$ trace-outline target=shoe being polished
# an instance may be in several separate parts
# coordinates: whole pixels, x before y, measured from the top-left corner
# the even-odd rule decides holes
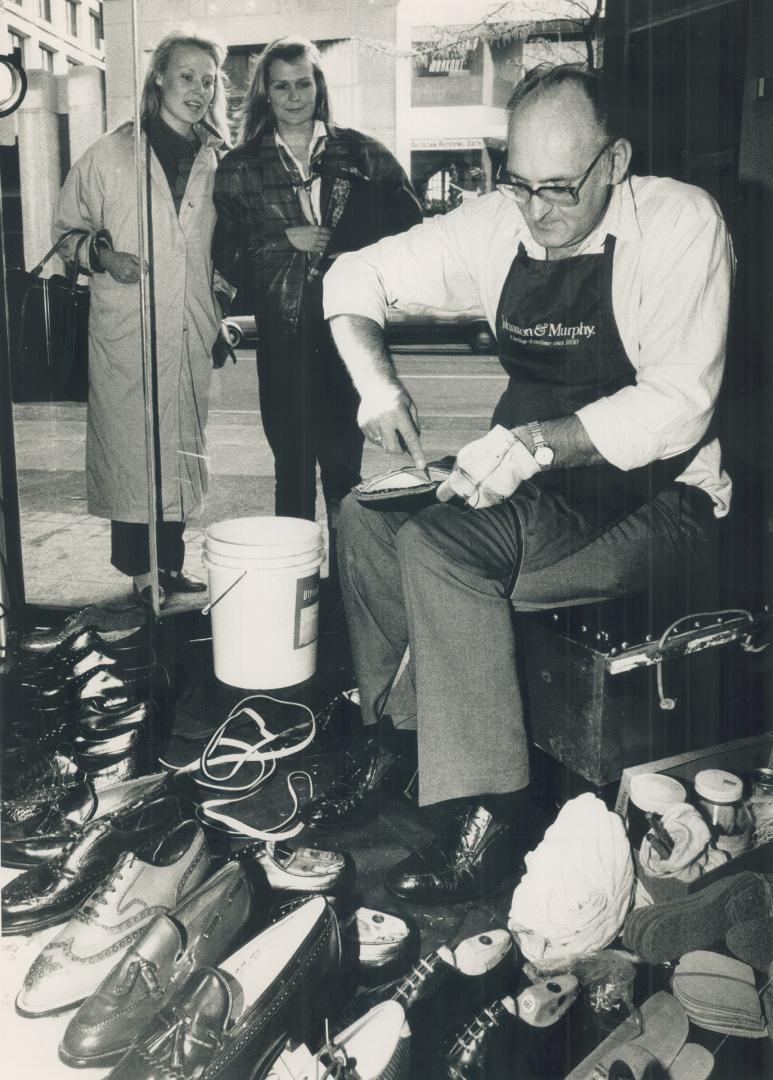
[[[104,633],[138,627],[136,609],[130,608],[122,610],[105,608],[98,605],[87,605],[68,616],[60,627],[47,630],[38,630],[24,636],[20,642],[21,652],[30,655],[43,656],[77,632],[90,627]]]
[[[147,851],[124,853],[105,881],[97,887],[71,919],[45,947],[32,964],[16,999],[16,1012],[25,1017],[44,1016],[77,1006],[95,990],[153,918],[175,906],[205,879],[210,865],[209,848],[201,826],[193,820],[186,820]]]
[[[383,788],[387,777],[399,758],[374,738],[370,738],[364,744],[349,751],[344,771],[327,789],[307,804],[304,810],[304,816],[308,824],[323,827],[345,822],[355,816],[367,799]]]
[[[255,937],[216,968],[206,967],[192,974],[163,1010],[156,1016],[110,1074],[110,1080],[220,1080],[265,1080],[288,1037],[301,1034],[308,1022],[319,1017],[329,1005],[340,962],[340,946],[335,916],[323,898],[316,897]]]
[[[312,1056],[305,1045],[294,1049],[286,1048],[274,1065],[269,1075],[270,1080],[323,1080],[328,1077],[338,1080],[410,1080],[410,1031],[405,1021],[405,1014],[398,1002],[388,1001],[376,1006],[360,1019],[348,1027]]]
[[[182,571],[177,572],[161,571],[159,575],[160,581],[167,593],[198,593],[205,592],[208,587],[206,583],[200,579],[194,576],[186,574]]]
[[[480,897],[503,882],[515,868],[518,858],[517,843],[511,828],[499,822],[483,806],[473,806],[463,813],[452,835],[435,839],[394,866],[387,874],[386,887],[395,897],[417,903],[451,903]]]
[[[25,933],[66,922],[98,885],[106,879],[123,853],[135,851],[143,845],[162,838],[180,821],[180,807],[176,796],[165,796],[158,799],[136,803],[119,815],[107,816],[89,824],[72,838],[57,858],[27,870],[5,886],[2,896],[2,934],[7,935]]]
[[[18,821],[9,821],[3,804],[1,861],[4,866],[26,869],[59,856],[78,830],[90,822],[108,815],[120,814],[122,810],[139,799],[155,799],[172,790],[168,773],[157,773],[109,786],[97,792],[87,776],[70,763],[77,773],[78,783],[70,786],[53,788],[49,802],[44,803],[37,814]]]
[[[204,966],[216,967],[237,948],[254,917],[254,898],[247,876],[240,864],[230,861],[171,911],[155,918],[93,993],[80,1007],[68,1025],[59,1049],[60,1058],[69,1066],[88,1067],[113,1065],[126,1053],[133,1041],[166,1004],[191,973]]]

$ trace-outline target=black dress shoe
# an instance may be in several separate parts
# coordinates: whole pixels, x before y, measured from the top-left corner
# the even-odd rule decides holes
[[[483,1079],[487,1074],[486,1065],[491,1037],[496,1030],[506,1024],[514,1014],[512,999],[507,998],[502,1001],[496,1001],[477,1015],[473,1021],[458,1035],[448,1053],[446,1062],[447,1070],[446,1074],[447,1080],[470,1080]]]
[[[9,867],[26,869],[58,857],[73,838],[88,823],[101,817],[117,813],[140,798],[155,798],[171,791],[170,776],[165,773],[158,773],[110,786],[98,792],[94,790],[93,784],[81,770],[77,768],[78,783],[52,791],[50,801],[45,804],[37,816],[14,822],[8,820],[7,803],[3,802],[2,864]]]
[[[24,872],[3,889],[2,900],[2,935],[20,934],[66,922],[98,885],[106,879],[123,853],[136,851],[145,844],[162,839],[180,821],[180,807],[176,796],[167,796],[152,801],[142,800],[128,808],[121,814],[102,818],[89,824],[67,844],[59,857]]]
[[[152,586],[148,585],[140,589],[135,583],[133,586],[133,593],[136,600],[144,609],[152,610],[153,605],[152,600]],[[159,585],[158,594],[159,592],[159,607],[164,607],[166,602],[166,595],[163,587]]]
[[[206,583],[200,579],[180,571],[176,573],[168,571],[161,571],[159,576],[162,584],[169,593],[194,593],[205,592],[208,587]]]
[[[192,974],[166,1007],[159,1012],[110,1074],[112,1080],[196,1080],[211,1076],[221,1080],[265,1080],[289,1036],[297,1038],[308,1030],[309,1023],[328,1011],[337,979],[341,953],[335,916],[322,898],[315,898],[259,934],[216,968],[206,967]]]
[[[387,874],[386,887],[395,897],[417,903],[449,903],[477,898],[494,889],[512,873],[518,861],[517,841],[511,828],[499,822],[483,806],[474,806],[463,813],[452,835],[436,839],[398,863]]]
[[[91,627],[105,632],[132,628],[138,626],[136,609],[110,609],[95,605],[88,605],[70,614],[58,628],[34,631],[21,639],[20,644],[21,652],[33,656],[43,656],[60,644],[67,638],[81,630]]]
[[[482,998],[487,1001],[500,987],[503,994],[509,991],[512,973],[515,969],[513,944],[509,931],[497,929],[466,938],[452,951],[447,944],[443,944],[420,959],[404,977],[359,994],[345,1014],[349,1020],[361,1015],[368,1009],[383,1001],[392,1000],[399,1003],[407,1013],[416,1006],[426,1004],[441,991],[446,1014],[452,1001],[457,999],[480,1000],[483,988],[491,991]]]
[[[396,762],[401,760],[373,737],[347,752],[344,771],[330,786],[306,805],[303,812],[308,824],[323,827],[345,822],[355,816],[367,800],[383,787]]]

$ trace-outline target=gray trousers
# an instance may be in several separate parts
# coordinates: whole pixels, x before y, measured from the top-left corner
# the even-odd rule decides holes
[[[419,804],[520,790],[529,782],[528,748],[517,671],[513,613],[597,601],[627,594],[663,591],[705,572],[714,521],[710,498],[696,489],[677,483],[598,538],[550,566],[529,570],[530,563],[538,564],[540,519],[555,524],[552,513],[535,514],[532,493],[529,515],[518,514],[518,495],[491,509],[474,510],[438,503],[415,514],[376,512],[348,496],[343,503],[337,543],[341,584],[365,723],[373,724],[384,710],[396,726],[418,730]],[[395,687],[391,687],[409,645],[410,662]]]

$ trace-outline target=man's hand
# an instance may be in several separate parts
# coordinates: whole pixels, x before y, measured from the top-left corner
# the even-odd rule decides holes
[[[126,252],[104,249],[99,252],[99,261],[104,270],[118,283],[131,284],[138,282],[140,278],[140,264],[138,256]]]
[[[426,458],[420,443],[420,428],[417,408],[407,391],[399,382],[372,388],[363,395],[358,414],[358,423],[368,439],[381,446],[389,454],[399,454],[407,450],[417,468],[426,469]]]
[[[287,238],[295,249],[303,252],[321,254],[325,252],[332,236],[332,230],[324,226],[310,225],[288,227],[285,231]]]
[[[474,509],[483,509],[500,503],[514,493],[522,482],[540,471],[536,461],[523,444],[509,430],[497,425],[487,435],[464,446],[458,453],[454,469],[450,477],[441,484],[436,493],[436,498],[444,503],[458,495]]]

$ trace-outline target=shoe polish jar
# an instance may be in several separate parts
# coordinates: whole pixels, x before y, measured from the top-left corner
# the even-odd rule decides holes
[[[629,802],[627,811],[628,837],[632,849],[638,850],[644,837],[651,827],[645,815],[649,813],[663,814],[669,807],[687,801],[687,792],[683,785],[677,780],[664,774],[654,773],[641,773],[632,777],[631,781]]]
[[[694,782],[695,792],[698,799],[698,807],[712,830],[712,838],[717,849],[727,852],[732,858],[751,847],[752,820],[743,798],[743,781],[733,773],[716,769],[706,769],[696,774]]]

